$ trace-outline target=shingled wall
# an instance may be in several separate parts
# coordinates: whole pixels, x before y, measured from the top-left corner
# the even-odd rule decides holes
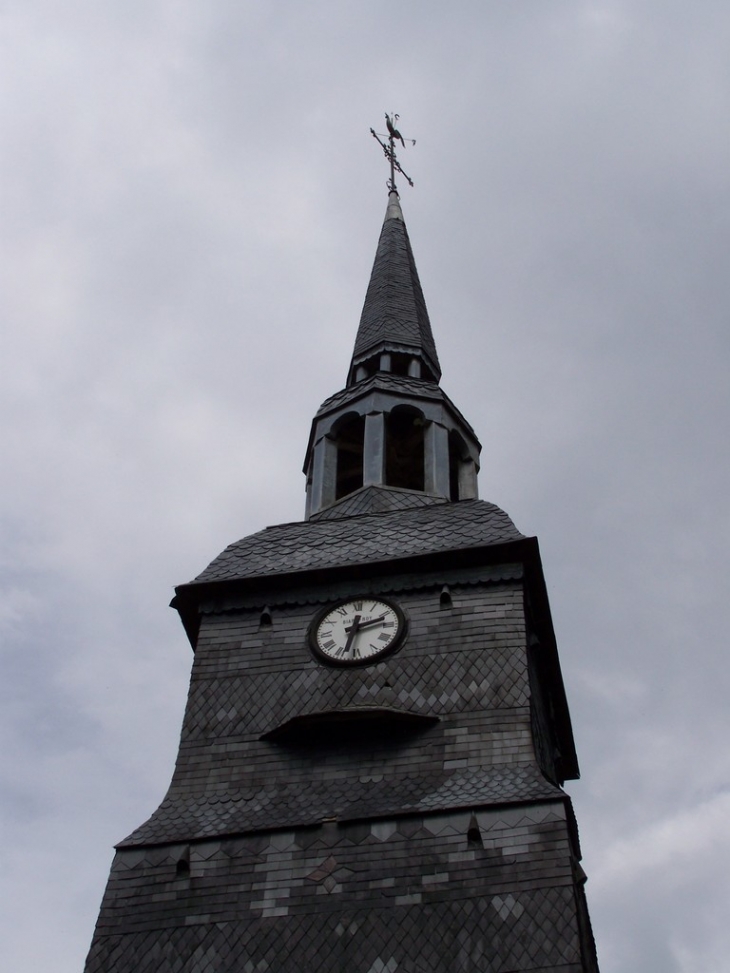
[[[187,973],[316,973],[395,973],[444,973],[448,971],[576,973],[590,968],[583,966],[564,807],[561,801],[523,807],[468,811],[347,824],[330,822],[314,828],[254,834],[235,839],[120,851],[115,862],[86,973],[151,973],[183,970]],[[179,860],[189,861],[189,873],[179,874]]]
[[[519,564],[437,574],[391,577],[291,589],[277,596],[264,590],[204,604],[178,761],[170,789],[158,812],[119,847],[85,973],[230,973],[243,971],[380,973],[384,971],[550,971],[568,973],[593,969],[582,924],[582,891],[576,883],[578,847],[566,796],[539,769],[534,743],[523,582]],[[333,669],[315,660],[308,646],[307,630],[322,605],[352,594],[359,583],[363,592],[398,600],[409,621],[408,636],[401,649],[375,666]],[[282,744],[262,737],[304,715],[365,709],[404,713],[427,720],[384,735],[339,739],[291,735]]]
[[[451,586],[451,608],[440,607],[441,578],[434,576],[429,587],[402,591],[392,582],[386,596],[397,599],[409,620],[409,635],[401,650],[375,666],[334,670],[313,658],[307,639],[308,627],[321,605],[342,595],[336,587],[312,592],[305,603],[270,605],[272,626],[262,626],[260,608],[242,608],[205,615],[201,626],[177,765],[169,793],[158,812],[128,840],[133,843],[187,840],[266,827],[292,827],[335,817],[339,819],[552,797],[563,793],[544,778],[537,763],[532,738],[522,585],[520,580]],[[293,740],[284,746],[261,738],[296,717],[336,710],[356,712],[361,708],[381,709],[431,718],[432,723],[374,739],[364,727],[360,739]]]

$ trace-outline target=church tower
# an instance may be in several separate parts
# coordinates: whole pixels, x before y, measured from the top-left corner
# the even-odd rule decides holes
[[[305,458],[306,520],[268,528],[230,545],[194,580],[177,588],[174,601],[195,654],[178,758],[168,794],[149,820],[118,845],[86,968],[93,973],[597,973],[575,818],[562,783],[579,775],[537,541],[521,534],[502,510],[477,498],[480,444],[472,428],[441,388],[437,352],[397,192],[392,187],[345,387],[325,401],[314,419]]]

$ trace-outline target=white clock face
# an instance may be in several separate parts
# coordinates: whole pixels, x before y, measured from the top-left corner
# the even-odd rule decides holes
[[[329,661],[341,664],[360,664],[374,660],[392,649],[403,632],[404,624],[402,613],[392,605],[380,600],[366,598],[347,601],[331,609],[319,620],[313,631],[313,642],[317,652]]]

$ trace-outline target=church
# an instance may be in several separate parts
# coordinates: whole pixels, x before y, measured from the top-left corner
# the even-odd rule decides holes
[[[438,354],[397,191],[393,180],[345,386],[325,400],[313,420],[305,458],[306,508],[304,521],[273,526],[231,544],[192,582],[178,586],[173,602],[195,654],[176,768],[163,802],[147,821],[118,845],[86,966],[89,973],[598,973],[585,893],[577,824],[563,782],[578,777],[578,766],[537,539],[522,535],[502,509],[478,498],[479,442],[471,425],[441,388]]]

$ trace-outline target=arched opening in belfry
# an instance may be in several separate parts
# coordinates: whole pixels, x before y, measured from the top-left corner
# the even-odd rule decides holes
[[[424,443],[424,417],[420,411],[410,406],[398,406],[385,416],[386,433],[385,482],[389,486],[421,491],[425,490]]]
[[[450,500],[455,501],[462,499],[460,486],[463,476],[463,467],[468,463],[470,458],[467,446],[462,437],[454,429],[449,432],[449,472]]]
[[[340,420],[333,430],[334,439],[337,451],[335,499],[339,500],[363,486],[363,460],[365,417],[355,414],[348,414]]]

